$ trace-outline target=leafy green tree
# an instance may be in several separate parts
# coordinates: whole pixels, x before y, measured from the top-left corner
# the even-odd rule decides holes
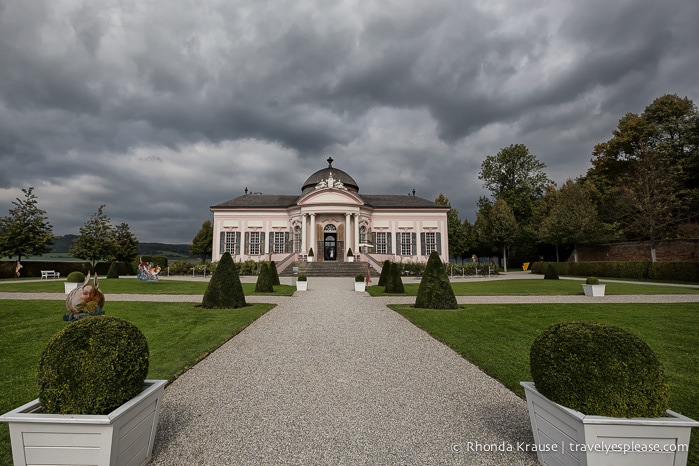
[[[114,251],[114,260],[128,264],[138,256],[138,250],[139,240],[131,233],[128,223],[123,222],[114,229],[115,246]]]
[[[552,187],[542,199],[542,205],[546,205],[546,212],[539,226],[538,233],[540,239],[544,242],[555,245],[556,251],[556,261],[560,262],[559,247],[565,244],[577,245],[595,243],[600,239],[604,228],[599,218],[596,205],[593,199],[592,192],[595,188],[588,182],[576,182],[570,179],[558,190]]]
[[[481,165],[481,170],[478,176],[483,182],[483,186],[491,192],[493,199],[503,199],[510,207],[515,217],[518,222],[525,222],[531,217],[535,201],[544,194],[546,187],[553,183],[544,172],[546,165],[538,160],[536,156],[530,153],[527,147],[522,144],[514,144],[502,149],[496,156],[488,155]]]
[[[33,192],[34,187],[23,189],[24,199],[17,198],[12,203],[15,207],[9,210],[9,216],[0,219],[0,256],[17,257],[17,261],[21,261],[23,256],[32,255],[40,255],[49,252],[51,244],[56,238],[53,234],[46,212],[38,207],[38,198]]]
[[[476,220],[478,235],[484,238],[492,245],[496,247],[502,252],[503,260],[503,266],[505,273],[507,270],[507,248],[516,237],[518,225],[512,210],[504,199],[498,199],[495,203],[483,212],[479,212]]]
[[[679,224],[699,221],[699,111],[690,99],[668,94],[655,99],[641,114],[628,113],[620,119],[611,139],[596,145],[593,153],[592,166],[585,176],[596,185],[602,196],[600,214],[604,222],[611,224],[618,221],[620,231],[629,239],[650,239],[675,236]],[[643,222],[651,218],[654,225],[641,229]],[[666,227],[658,229],[662,221]]]
[[[422,277],[414,306],[417,308],[436,309],[458,309],[458,304],[445,269],[438,253],[434,250],[431,254],[428,260],[425,271]]]
[[[208,309],[220,308],[223,309],[229,309],[240,308],[246,306],[246,302],[245,297],[236,266],[229,252],[225,252],[218,263],[204,294],[202,302],[202,307]]]
[[[193,239],[189,247],[190,254],[200,257],[204,264],[208,258],[210,261],[212,257],[213,239],[213,228],[210,220],[206,220],[199,231]]]
[[[113,257],[115,249],[115,234],[109,218],[103,211],[105,206],[104,204],[99,207],[97,212],[92,214],[89,220],[80,228],[78,237],[74,239],[73,243],[70,248],[70,254],[77,258],[90,261],[93,272],[97,262],[101,260],[105,260]]]

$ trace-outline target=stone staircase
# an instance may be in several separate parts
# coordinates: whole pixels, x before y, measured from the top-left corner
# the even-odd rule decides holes
[[[294,262],[282,272],[278,275],[288,277],[293,276],[293,267],[299,267],[298,274],[304,274],[309,277],[353,277],[360,273],[365,275],[367,267],[367,262],[350,262],[328,261],[312,262]]]

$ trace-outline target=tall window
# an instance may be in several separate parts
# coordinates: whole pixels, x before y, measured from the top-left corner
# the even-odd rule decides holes
[[[376,232],[376,239],[375,250],[377,254],[388,254],[387,243],[387,237],[388,233],[384,232]]]
[[[426,232],[425,235],[425,254],[429,256],[432,252],[436,250],[436,233],[434,232]]]
[[[224,245],[224,249],[223,253],[227,252],[231,254],[235,254],[235,240],[236,236],[235,232],[226,231],[225,234]]]
[[[285,251],[285,232],[274,232],[274,253],[284,253]]]
[[[412,245],[411,240],[412,234],[403,232],[402,234],[401,232],[401,255],[405,255],[409,256],[412,255]]]
[[[294,238],[293,251],[297,253],[301,253],[301,246],[302,242],[301,235],[301,228],[297,226],[294,230]]]
[[[252,255],[260,255],[260,232],[250,232],[250,237],[249,254]]]

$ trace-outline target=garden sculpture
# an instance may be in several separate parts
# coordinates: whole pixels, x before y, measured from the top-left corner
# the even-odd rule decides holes
[[[98,278],[96,273],[92,284],[90,284],[90,273],[88,272],[85,282],[80,286],[70,291],[66,299],[66,308],[69,313],[64,315],[63,320],[70,321],[78,320],[85,317],[105,314],[103,308],[105,300],[104,294],[98,287]]]

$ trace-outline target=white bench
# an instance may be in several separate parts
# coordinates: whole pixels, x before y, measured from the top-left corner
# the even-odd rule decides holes
[[[56,279],[60,278],[60,272],[57,272],[53,270],[42,270],[41,273],[41,279],[58,278]]]

